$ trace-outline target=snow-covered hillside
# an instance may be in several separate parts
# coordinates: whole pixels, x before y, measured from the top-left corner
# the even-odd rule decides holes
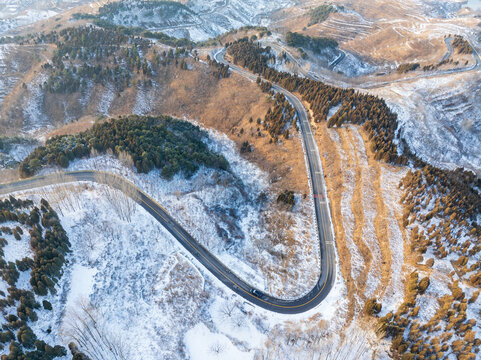
[[[16,52],[19,46],[11,44],[4,44],[0,46],[0,109],[4,99],[10,92],[21,78],[21,74],[19,70],[19,65],[15,58]]]
[[[48,297],[54,308],[57,325],[48,335],[43,334],[48,314],[41,312],[36,330],[51,342],[66,345],[74,339],[92,360],[117,359],[248,359],[267,358],[288,359],[293,352],[307,356],[311,354],[343,354],[345,359],[369,359],[377,347],[375,336],[356,327],[349,330],[351,337],[360,340],[351,356],[352,344],[343,342],[339,332],[345,324],[347,313],[346,289],[340,273],[335,287],[319,308],[297,316],[276,315],[253,307],[227,289],[190,256],[165,229],[140,207],[109,187],[88,183],[54,186],[21,194],[36,201],[46,198],[57,212],[70,240],[72,252],[68,256],[64,274],[57,286],[57,295]],[[319,275],[317,237],[310,223],[313,213],[310,204],[299,199],[292,213],[276,210],[267,211],[250,200],[269,190],[266,174],[240,157],[231,141],[221,135],[211,132],[211,147],[224,155],[230,162],[233,175],[202,169],[190,181],[177,176],[173,181],[162,180],[156,171],[140,176],[111,156],[75,161],[68,170],[87,168],[105,170],[122,174],[151,194],[198,239],[240,275],[261,288],[278,296],[292,297],[308,291]],[[281,237],[287,233],[273,231],[276,226],[294,234],[295,244],[283,244]],[[270,229],[261,220],[267,218],[272,221]]]
[[[111,156],[104,156],[74,161],[68,170],[93,169],[117,173],[137,184],[160,203],[199,241],[230,267],[236,269],[241,277],[259,288],[276,296],[287,298],[297,297],[308,292],[315,284],[319,276],[319,246],[315,229],[311,224],[314,219],[312,204],[297,195],[297,203],[292,212],[274,208],[270,204],[277,194],[270,193],[267,174],[240,157],[234,143],[225,136],[211,131],[210,136],[212,140],[209,145],[214,151],[223,154],[231,165],[231,173],[219,172],[214,170],[202,169],[189,180],[177,175],[172,181],[163,180],[158,171],[153,171],[148,174],[139,174]]]
[[[89,2],[91,0],[0,0],[0,35],[8,31],[18,27],[32,24],[39,21],[47,19],[54,16],[67,9]]]
[[[165,229],[140,207],[132,203],[129,221],[118,217],[113,202],[122,201],[122,195],[103,186],[88,184],[79,184],[71,186],[50,187],[25,194],[38,202],[42,197],[47,198],[57,211],[70,240],[72,253],[68,255],[64,273],[56,288],[58,294],[47,297],[56,312],[39,311],[39,320],[33,329],[45,340],[65,346],[71,341],[81,342],[80,348],[93,360],[188,359],[195,360],[271,358],[274,353],[277,359],[289,359],[293,352],[307,356],[312,353],[327,354],[349,354],[353,349],[351,344],[342,341],[339,332],[345,322],[346,310],[345,288],[341,278],[320,308],[301,315],[278,315],[253,307],[227,289],[190,256]],[[360,349],[344,359],[371,359],[374,351],[379,347],[373,334],[355,328],[350,330],[351,337],[359,339],[356,349]],[[55,319],[55,326],[47,333],[49,317]]]
[[[388,103],[399,116],[402,136],[416,153],[420,157],[434,165],[447,168],[465,167],[472,170],[481,176],[481,104],[479,100],[481,93],[479,78],[468,75],[459,75],[443,78],[423,79],[406,83],[398,83],[382,89],[374,91],[386,99]]]
[[[267,25],[269,21],[269,14],[275,11],[295,5],[292,0],[271,1],[267,0],[254,1],[250,0],[241,0],[219,1],[215,2],[203,0],[190,0],[185,5],[179,4],[159,3],[158,6],[151,6],[147,7],[140,1],[124,1],[124,6],[120,7],[113,12],[101,14],[102,18],[119,25],[143,27],[155,31],[161,31],[171,36],[179,38],[189,38],[195,41],[201,41],[246,25]]]

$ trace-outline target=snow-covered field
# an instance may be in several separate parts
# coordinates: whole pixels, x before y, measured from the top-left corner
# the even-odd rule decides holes
[[[38,145],[35,140],[21,138],[17,139],[15,137],[11,139],[1,139],[2,144],[0,147],[0,168],[15,166],[29,155]]]
[[[57,295],[47,297],[54,307],[54,314],[39,310],[39,320],[33,329],[49,342],[66,345],[70,341],[80,339],[86,343],[82,348],[93,360],[120,359],[132,360],[165,358],[172,359],[258,359],[261,355],[266,359],[291,359],[292,354],[306,355],[310,354],[347,353],[353,349],[353,345],[342,340],[338,332],[345,322],[346,310],[345,288],[341,278],[326,300],[317,308],[303,315],[277,315],[252,307],[213,278],[148,214],[136,204],[132,209],[130,221],[120,220],[116,215],[106,193],[110,191],[104,185],[78,184],[64,187],[51,187],[30,193],[29,197],[38,201],[41,197],[47,198],[58,213],[72,245],[65,272],[57,287]],[[361,341],[355,345],[363,356],[352,356],[345,359],[370,359],[375,347],[373,334],[357,329],[352,331]],[[57,325],[50,334],[44,332],[53,319]],[[22,256],[29,250],[17,248],[17,256]],[[105,341],[111,342],[109,347],[105,346]]]
[[[14,51],[17,46],[9,44],[0,45],[0,110],[4,99],[10,92],[21,77],[18,73],[19,71],[17,62],[15,60]]]
[[[190,179],[186,179],[179,175],[171,181],[163,180],[157,170],[147,174],[138,174],[110,155],[74,161],[67,170],[94,169],[121,174],[138,185],[165,207],[190,233],[229,266],[238,270],[240,276],[258,287],[276,296],[289,298],[296,297],[308,292],[315,284],[319,276],[319,253],[315,228],[311,226],[314,216],[311,204],[297,196],[297,204],[292,212],[264,206],[259,200],[260,194],[266,194],[269,202],[278,194],[270,194],[267,174],[240,157],[234,143],[225,136],[212,131],[210,135],[213,140],[209,144],[213,150],[223,154],[231,165],[232,173],[228,174],[206,169],[202,169]],[[288,245],[289,239],[295,242]]]

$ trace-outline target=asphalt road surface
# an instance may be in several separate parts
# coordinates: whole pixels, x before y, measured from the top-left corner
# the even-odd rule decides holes
[[[298,69],[299,73],[307,78],[325,83],[334,86],[349,87],[363,89],[372,89],[384,87],[396,83],[408,82],[423,78],[431,78],[467,72],[478,72],[481,68],[481,57],[471,42],[470,44],[473,49],[472,55],[473,55],[475,62],[472,66],[442,70],[438,70],[431,72],[422,73],[417,75],[394,80],[384,81],[366,81],[362,83],[356,83],[353,77],[350,83],[346,80],[342,81],[337,80],[333,80],[325,76],[321,77],[320,75],[310,71],[305,71],[288,49],[272,42],[263,42],[264,45],[278,48],[285,52],[290,61],[294,62]],[[453,54],[452,42],[453,38],[449,37],[444,39],[447,49],[447,51],[442,60],[449,58]],[[341,51],[341,56],[336,59],[333,64],[328,65],[331,69],[345,58],[345,53]]]
[[[172,234],[186,250],[190,252],[203,266],[229,288],[245,299],[254,304],[268,310],[280,313],[293,314],[304,312],[316,306],[325,296],[325,290],[320,295],[317,286],[308,294],[299,299],[293,300],[278,299],[267,295],[256,289],[255,295],[251,286],[236,276],[231,269],[227,268],[224,264],[199,243],[169,215],[166,209],[159,204],[135,185],[122,177],[113,174],[88,170],[74,172],[58,173],[36,177],[7,184],[0,184],[0,195],[5,195],[20,191],[31,190],[52,185],[58,185],[76,182],[92,182],[107,185],[121,191],[141,206]]]
[[[287,300],[273,297],[253,287],[235,275],[235,269],[229,269],[203,246],[198,242],[159,204],[135,185],[122,177],[112,174],[89,170],[40,176],[7,184],[0,185],[0,195],[4,195],[19,191],[29,190],[56,184],[63,184],[75,182],[93,182],[107,185],[121,191],[141,206],[171,233],[187,251],[191,253],[208,271],[233,291],[248,301],[260,307],[277,313],[294,314],[305,312],[319,305],[326,297],[334,285],[336,272],[336,261],[329,208],[327,200],[323,174],[318,150],[309,124],[307,112],[298,98],[284,89],[273,84],[275,90],[284,94],[296,110],[304,143],[304,147],[309,167],[308,171],[312,192],[312,197],[315,207],[315,214],[320,247],[320,276],[313,289],[300,298]],[[254,81],[258,77],[235,66],[230,64],[232,70]],[[218,53],[216,59],[224,62],[223,53]]]

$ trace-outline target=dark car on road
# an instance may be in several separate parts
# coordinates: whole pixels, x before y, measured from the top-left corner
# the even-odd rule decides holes
[[[262,298],[263,296],[263,294],[259,291],[256,289],[252,289],[251,292],[251,294],[255,296],[255,297]]]

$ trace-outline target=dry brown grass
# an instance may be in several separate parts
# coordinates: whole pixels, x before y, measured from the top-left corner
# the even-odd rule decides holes
[[[55,136],[67,135],[76,134],[87,130],[92,127],[96,120],[96,118],[92,116],[85,116],[75,122],[70,123],[66,125],[52,131],[46,135],[47,140],[48,139]]]
[[[7,183],[19,180],[19,175],[17,170],[15,169],[1,169],[0,172],[0,184]]]
[[[365,268],[360,274],[357,280],[357,286],[361,299],[365,289],[368,272],[371,268],[373,257],[371,252],[363,238],[365,220],[364,213],[365,210],[362,195],[363,187],[365,179],[363,179],[363,169],[359,163],[359,155],[357,151],[352,151],[352,146],[353,140],[349,129],[339,129],[338,131],[341,141],[341,145],[348,158],[348,165],[353,171],[355,175],[354,183],[355,183],[354,191],[351,203],[351,207],[354,217],[354,227],[353,240],[360,253],[364,260]]]
[[[20,70],[23,74],[22,78],[18,81],[13,89],[4,98],[0,111],[0,129],[7,134],[14,133],[22,126],[21,115],[23,108],[23,98],[29,92],[23,86],[23,84],[30,84],[38,75],[41,71],[41,66],[49,57],[54,47],[47,45],[23,45],[16,48],[14,56]]]
[[[343,218],[341,210],[341,199],[344,188],[344,178],[338,146],[329,136],[326,123],[320,123],[315,125],[316,140],[320,152],[323,169],[324,170],[328,196],[330,204],[331,217],[333,224],[337,249],[339,257],[339,263],[341,272],[346,284],[349,303],[348,319],[353,319],[355,302],[354,294],[357,293],[357,283],[352,279],[351,272],[351,255],[347,246],[345,234],[342,221]]]
[[[368,134],[361,128],[359,130],[365,144],[366,153],[368,161],[368,167],[374,171],[374,180],[372,183],[376,194],[376,198],[372,199],[375,204],[376,212],[376,216],[374,221],[374,225],[381,252],[382,259],[381,268],[381,284],[388,284],[391,274],[391,269],[392,259],[391,248],[389,242],[389,238],[387,220],[387,213],[382,194],[381,173],[381,166],[389,166],[374,159],[374,154],[369,145]],[[381,286],[377,294],[382,294],[385,287]]]
[[[226,79],[218,80],[212,76],[212,70],[207,68],[202,64],[196,64],[193,71],[185,71],[174,69],[167,75],[168,79],[155,110],[158,113],[170,114],[177,117],[191,119],[208,128],[213,128],[226,134],[240,146],[246,140],[254,146],[254,152],[243,154],[249,161],[253,162],[269,173],[271,180],[274,184],[274,189],[282,190],[289,189],[303,194],[308,193],[307,176],[304,158],[300,141],[295,132],[291,138],[278,144],[269,143],[270,139],[266,132],[261,138],[255,135],[258,126],[256,122],[257,118],[263,118],[270,104],[265,94],[261,92],[257,85],[235,74]],[[253,123],[249,122],[249,118],[253,118]]]
[[[348,3],[337,1],[331,3],[343,5],[351,11],[331,14],[327,21],[311,26],[307,26],[309,21],[308,10],[320,4],[314,1],[302,1],[298,6],[277,14],[278,19],[275,25],[281,32],[293,31],[300,32],[312,36],[325,36],[334,38],[339,42],[341,48],[351,51],[365,59],[378,64],[393,63],[419,62],[422,66],[437,63],[443,56],[447,50],[443,40],[444,36],[465,31],[476,28],[480,20],[471,14],[445,19],[429,17],[425,13],[424,4],[400,0],[392,1],[381,0],[370,2],[358,0],[353,0]],[[458,59],[464,63],[467,60],[474,61],[470,55],[467,59]]]
[[[365,297],[365,293],[369,272],[373,272],[381,279],[375,294],[377,298],[382,296],[391,278],[392,257],[387,219],[389,218],[384,200],[381,179],[381,170],[384,166],[390,171],[395,172],[401,169],[374,160],[374,153],[370,150],[368,136],[361,128],[357,128],[361,134],[366,153],[362,153],[360,147],[356,146],[353,129],[348,127],[328,130],[325,122],[314,126],[325,174],[329,197],[341,272],[346,283],[349,301],[349,319],[352,319],[358,298],[362,302]],[[344,181],[349,178],[348,173],[352,173],[353,189],[353,195],[350,205],[350,210],[353,216],[353,241],[363,260],[365,267],[360,269],[356,278],[352,278],[352,268],[357,265],[351,263],[351,254],[349,249],[343,224],[343,214],[341,208],[341,199],[345,190]],[[379,247],[377,256],[365,238],[366,218],[367,213],[375,213],[373,222],[372,237]],[[404,242],[407,243],[405,231],[402,226],[401,219],[402,214],[396,213],[396,220],[403,232]],[[327,131],[335,131],[339,137],[339,143],[333,140]],[[375,194],[371,197],[362,196],[370,187]],[[341,161],[340,152],[345,153],[345,160]],[[359,161],[362,154],[368,160]],[[410,250],[405,246],[405,254],[410,254]]]
[[[154,80],[158,86],[153,107],[148,113],[154,115],[164,114],[195,121],[206,128],[213,128],[228,135],[240,147],[245,140],[254,145],[254,151],[243,155],[250,161],[254,162],[270,175],[274,191],[293,190],[302,194],[308,194],[307,176],[301,144],[296,132],[292,131],[291,139],[275,144],[269,142],[270,138],[265,131],[262,137],[256,137],[257,118],[263,118],[271,104],[269,99],[260,90],[257,85],[235,74],[226,79],[216,79],[212,74],[212,69],[204,64],[192,62],[193,70],[186,71],[172,66],[161,68]],[[101,85],[95,85],[89,102],[83,109],[79,104],[80,93],[72,94],[45,94],[44,110],[57,129],[47,134],[47,138],[57,135],[77,133],[88,129],[99,116],[97,108],[102,94],[106,89]],[[22,128],[21,105],[25,99],[25,90],[19,86],[12,94],[5,108],[6,118],[16,120],[12,123],[3,124],[13,133]],[[109,110],[111,117],[132,114],[138,91],[137,86],[132,86],[121,93],[115,95]],[[31,80],[38,74],[33,68],[25,77]],[[67,124],[65,119],[66,107],[71,120]],[[255,119],[251,124],[250,118]],[[137,80],[142,76],[137,75]]]

